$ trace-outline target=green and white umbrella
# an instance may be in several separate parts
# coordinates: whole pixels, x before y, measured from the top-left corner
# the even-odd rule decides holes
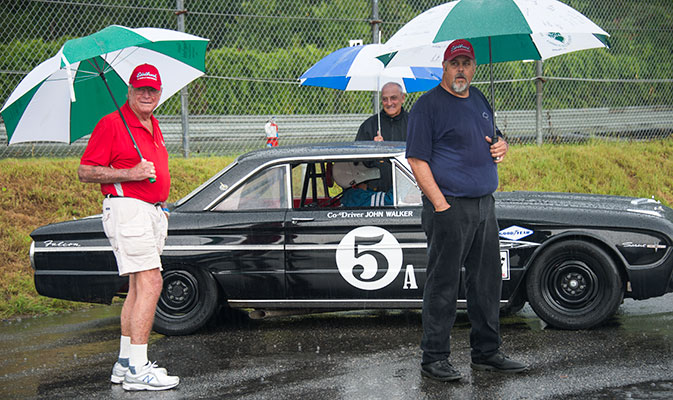
[[[434,7],[417,16],[402,27],[385,44],[391,52],[379,56],[387,68],[411,65],[430,67],[441,66],[444,52],[450,42],[459,39],[466,39],[473,45],[477,64],[490,64],[491,102],[494,109],[493,74],[492,63],[523,60],[542,60],[571,52],[593,48],[608,47],[608,33],[575,9],[557,0],[457,0]]]
[[[409,65],[441,66],[442,56],[449,42],[458,39],[466,39],[472,43],[478,64],[483,64],[523,60],[543,60],[559,55],[585,49],[607,47],[608,33],[575,9],[557,0],[458,0],[436,6],[415,17],[396,32],[385,44],[388,48],[398,52],[381,58],[390,67]]]
[[[207,39],[184,33],[160,28],[131,28],[113,25],[91,35],[67,41],[56,55],[45,61],[28,73],[11,94],[0,111],[6,127],[9,144],[38,141],[49,141],[70,143],[90,133],[101,118],[126,101],[129,76],[136,66],[145,63],[153,64],[160,71],[163,87],[159,105],[193,80],[204,74]]]

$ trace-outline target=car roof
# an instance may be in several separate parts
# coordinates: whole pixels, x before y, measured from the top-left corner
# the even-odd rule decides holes
[[[271,164],[280,163],[296,160],[348,159],[389,157],[399,159],[409,169],[404,158],[406,142],[389,142],[359,141],[357,142],[335,142],[282,146],[251,151],[239,156],[236,160],[177,202],[176,206],[180,207],[196,197],[210,186],[214,181],[218,181],[226,174],[231,177],[231,181],[223,183],[227,185],[232,185],[257,170]],[[201,209],[199,204],[195,209]]]
[[[360,141],[356,142],[337,142],[282,146],[257,150],[242,155],[238,157],[237,162],[242,163],[253,162],[256,164],[263,164],[270,161],[288,158],[321,157],[329,157],[349,155],[355,156],[380,155],[394,155],[405,152],[405,142],[387,142]]]

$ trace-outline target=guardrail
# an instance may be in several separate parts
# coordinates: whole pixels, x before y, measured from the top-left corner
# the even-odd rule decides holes
[[[667,137],[673,132],[673,106],[636,106],[632,107],[608,108],[543,110],[543,142],[548,143],[554,143],[565,142],[575,143],[592,139],[615,140],[649,140]],[[496,120],[498,126],[507,136],[510,143],[534,143],[536,139],[535,114],[534,109],[529,111],[508,111],[498,112]]]
[[[543,139],[545,143],[577,143],[592,139],[613,140],[650,140],[666,137],[673,133],[673,106],[644,106],[638,107],[545,110],[543,114]],[[189,116],[189,149],[191,155],[218,155],[239,154],[249,150],[265,147],[264,125],[268,119],[268,115],[238,115],[234,116]],[[319,114],[315,115],[275,115],[279,127],[280,145],[354,140],[358,127],[369,116],[365,114]],[[46,157],[80,156],[89,138],[85,137],[70,145],[55,143],[28,143],[8,146],[4,123],[0,127],[1,143],[0,158],[41,156]],[[535,110],[499,111],[496,119],[498,126],[506,135],[510,144],[534,143],[536,139]],[[182,129],[180,116],[158,116],[168,149],[173,154],[182,154]]]
[[[190,154],[207,154],[224,152],[230,154],[240,153],[251,149],[264,147],[266,143],[264,126],[268,119],[266,115],[240,115],[238,116],[192,116],[189,120],[189,144]],[[279,127],[279,141],[280,145],[354,140],[355,136],[360,125],[368,116],[363,114],[319,114],[317,115],[276,115],[276,122]],[[179,115],[158,117],[169,149],[175,146],[181,152],[182,138],[182,128]]]

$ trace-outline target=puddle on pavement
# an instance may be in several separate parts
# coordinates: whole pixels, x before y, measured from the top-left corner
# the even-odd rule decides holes
[[[37,377],[48,372],[53,375],[54,370],[65,370],[70,366],[82,359],[97,355],[108,355],[113,358],[119,342],[119,322],[120,304],[111,306],[98,306],[83,310],[52,316],[17,319],[0,323],[0,392],[3,398],[19,398],[38,394],[40,381]]]

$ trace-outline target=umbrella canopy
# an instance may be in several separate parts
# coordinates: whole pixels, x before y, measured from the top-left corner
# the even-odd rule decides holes
[[[348,91],[376,91],[376,113],[378,117],[379,133],[381,129],[379,106],[379,94],[381,89],[386,83],[393,82],[398,83],[404,92],[426,91],[436,86],[441,81],[442,71],[441,66],[425,67],[412,64],[386,67],[385,62],[389,60],[385,56],[378,58],[382,54],[390,51],[386,45],[380,44],[368,44],[343,48],[329,54],[319,61],[303,74],[299,79],[302,86],[316,86]]]
[[[460,0],[440,5],[428,10],[414,18],[394,34],[386,44],[392,51],[386,56],[389,60],[387,67],[402,66],[411,64],[425,66],[441,65],[443,52],[451,40],[466,39],[472,43],[478,64],[523,60],[541,60],[575,51],[593,48],[608,47],[608,33],[576,10],[556,0]]]
[[[384,60],[387,68],[396,68],[411,64],[429,67],[441,65],[444,51],[451,40],[466,39],[472,43],[477,64],[490,64],[490,90],[491,104],[495,112],[492,63],[525,60],[541,60],[574,51],[608,46],[607,38],[609,34],[582,14],[565,4],[555,0],[459,0],[437,6],[419,15],[403,26],[385,45],[393,51],[381,55],[379,59]],[[497,141],[495,116],[493,122],[493,138]]]
[[[349,91],[353,90],[370,91],[379,91],[387,82],[395,82],[401,85],[405,92],[425,91],[437,85],[441,79],[442,72],[441,66],[430,67],[416,66],[412,64],[396,67],[385,67],[383,61],[376,57],[389,51],[386,45],[378,44],[368,44],[370,45],[348,47],[340,49],[328,55],[319,61],[303,74],[299,79],[302,86],[317,86]]]
[[[148,63],[156,66],[162,77],[163,87],[159,105],[193,80],[205,73],[205,51],[209,40],[180,32],[156,28],[131,28],[113,25],[91,35],[67,41],[55,56],[43,62],[25,76],[0,110],[6,126],[9,144],[36,141],[52,141],[70,143],[90,133],[100,118],[116,109],[115,103],[120,104],[126,101],[128,82],[132,70],[139,64]]]

